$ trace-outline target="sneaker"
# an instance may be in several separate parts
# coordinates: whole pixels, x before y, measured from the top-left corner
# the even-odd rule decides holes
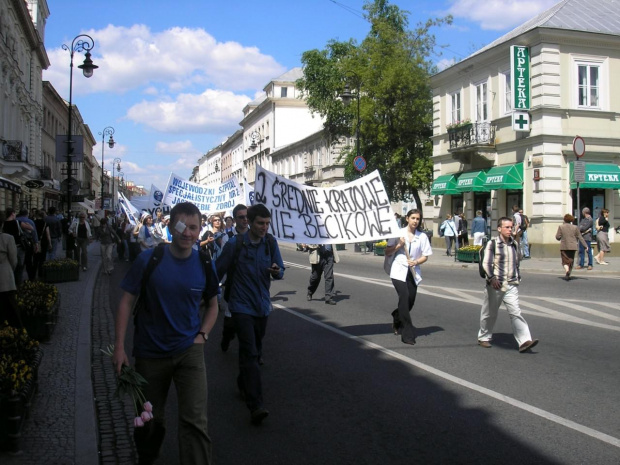
[[[325,300],[325,304],[332,305],[336,305],[336,303],[333,299],[329,298],[330,299]]]
[[[251,423],[254,425],[260,425],[265,418],[269,415],[269,411],[266,409],[262,407],[256,409],[251,412]]]
[[[575,269],[579,270],[585,268],[582,266],[576,266]]]
[[[307,295],[307,301],[311,301],[312,299],[312,295],[313,294],[309,293]]]
[[[609,265],[609,263],[604,261],[598,263],[601,265]]]
[[[535,339],[533,340],[524,342],[519,348],[519,352],[522,353],[534,347],[538,344],[539,340]]]
[[[487,348],[491,348],[492,346],[490,342],[488,341],[479,340],[478,343],[481,347]]]
[[[587,269],[589,271],[593,269],[593,267],[592,266],[588,266]]]

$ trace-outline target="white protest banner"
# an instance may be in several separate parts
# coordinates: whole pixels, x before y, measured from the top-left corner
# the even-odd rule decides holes
[[[378,171],[346,184],[331,188],[321,188],[302,185],[257,166],[255,188],[255,203],[262,203],[272,212],[271,225],[271,233],[279,239],[284,241],[319,244],[349,243],[371,241],[398,236],[400,227],[396,221]]]
[[[249,206],[253,205],[254,201],[254,188],[250,185],[248,183],[246,178],[244,178],[244,185],[245,201],[245,205],[249,207]]]
[[[197,206],[202,213],[209,213],[222,212],[228,210],[232,210],[236,205],[242,201],[241,190],[235,176],[216,187],[211,187],[198,184],[188,181],[172,173],[163,199],[163,203],[172,207],[178,203],[185,202],[190,202]]]
[[[136,220],[140,218],[141,212],[126,198],[122,192],[119,192],[119,198],[118,202],[126,216],[132,225],[136,225]]]
[[[157,208],[161,208],[163,216],[168,214],[171,208],[169,205],[165,205],[163,201],[163,191],[153,184],[152,183],[151,189],[148,195],[144,196],[135,197],[131,199],[131,203],[139,210],[142,212],[147,212],[155,218],[155,212]]]

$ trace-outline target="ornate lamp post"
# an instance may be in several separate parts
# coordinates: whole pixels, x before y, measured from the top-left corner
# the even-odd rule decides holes
[[[82,65],[77,66],[83,71],[83,75],[87,78],[92,77],[94,70],[99,67],[93,64],[90,51],[94,48],[94,40],[88,35],[82,34],[75,37],[72,42],[70,47],[65,44],[61,45],[63,49],[69,51],[70,55],[70,71],[69,94],[68,119],[67,150],[67,155],[66,159],[67,167],[67,205],[68,215],[71,211],[71,207],[73,191],[72,166],[72,159],[74,150],[72,136],[72,101],[73,61],[74,53],[85,51],[85,58]]]
[[[101,168],[102,172],[101,177],[101,210],[104,210],[104,183],[105,185],[104,178],[105,174],[104,165],[104,159],[105,137],[109,136],[108,144],[110,148],[113,148],[115,144],[113,137],[114,132],[115,132],[114,128],[109,126],[105,128],[102,132],[98,132],[102,137],[102,157]]]
[[[116,164],[117,178],[119,175],[119,173],[121,169],[121,164],[120,166],[121,159],[116,157],[113,161],[113,166],[112,175],[113,173],[112,180],[112,210],[115,211],[114,206],[115,201],[114,203],[115,196],[114,191],[115,193],[114,186],[114,178],[115,180],[114,173],[115,166]],[[119,181],[119,185],[120,187],[120,183]]]

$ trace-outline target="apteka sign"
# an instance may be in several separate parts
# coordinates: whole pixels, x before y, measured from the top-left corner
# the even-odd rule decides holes
[[[528,47],[522,46],[510,46],[511,64],[511,94],[513,110],[530,110],[530,51]]]
[[[400,228],[394,217],[390,202],[378,171],[346,184],[331,188],[322,188],[302,185],[257,166],[255,185],[255,203],[264,204],[271,212],[271,233],[280,240],[292,242],[319,244],[349,243],[371,241],[398,236]]]

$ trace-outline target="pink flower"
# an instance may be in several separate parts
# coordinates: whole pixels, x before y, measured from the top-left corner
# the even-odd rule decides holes
[[[152,411],[152,404],[148,401],[146,402],[145,402],[143,406],[145,411],[151,413]]]
[[[144,423],[145,423],[151,420],[153,417],[152,413],[151,413],[147,411],[143,411],[140,417]]]
[[[141,417],[140,418],[139,416],[134,418],[134,427],[143,427],[144,425],[144,423]]]

